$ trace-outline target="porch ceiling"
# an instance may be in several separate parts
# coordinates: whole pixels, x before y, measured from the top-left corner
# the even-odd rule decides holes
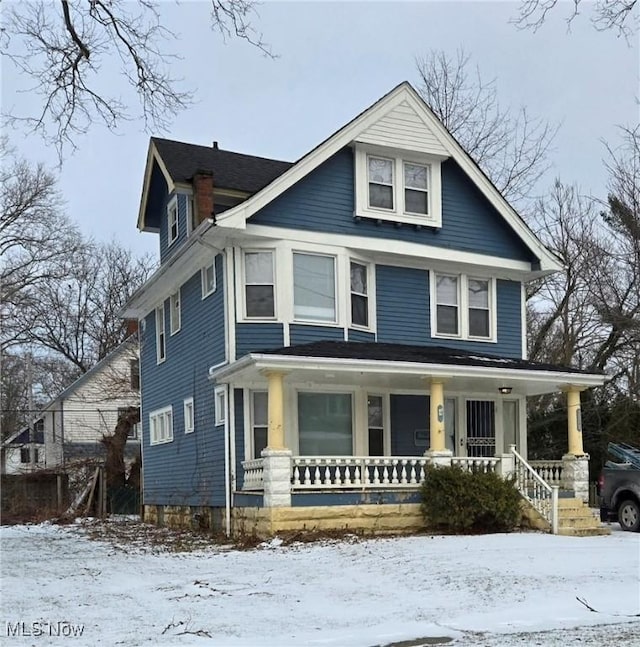
[[[228,383],[237,386],[249,386],[266,383],[265,372],[281,371],[287,374],[286,381],[311,385],[363,386],[372,389],[428,391],[428,380],[435,378],[445,380],[445,391],[464,393],[497,393],[500,387],[510,387],[514,396],[530,396],[556,392],[570,386],[585,388],[603,385],[606,376],[517,360],[492,356],[482,357],[448,349],[429,349],[404,346],[397,352],[396,345],[333,343],[334,354],[344,356],[315,356],[308,354],[314,344],[298,347],[302,353],[296,354],[295,347],[260,353],[252,353],[229,365],[210,371],[210,378],[218,383]],[[366,357],[368,349],[364,347],[376,347],[374,357]],[[323,342],[322,352],[330,342]],[[389,359],[395,353],[400,359]]]

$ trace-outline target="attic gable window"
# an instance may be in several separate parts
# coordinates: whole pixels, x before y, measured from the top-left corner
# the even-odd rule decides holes
[[[379,148],[357,146],[355,151],[356,189],[356,201],[355,216],[380,221],[390,221],[432,227],[441,227],[441,158],[431,155],[406,151],[393,151],[378,153]]]
[[[168,240],[167,245],[170,246],[178,237],[179,230],[178,223],[178,207],[177,196],[174,196],[169,203],[167,207],[167,234]]]
[[[369,202],[369,206],[373,208],[387,209],[392,210],[394,206],[394,161],[390,159],[379,158],[371,156],[368,159]]]

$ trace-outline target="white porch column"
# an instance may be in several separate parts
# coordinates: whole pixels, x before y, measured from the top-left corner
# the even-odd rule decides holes
[[[437,465],[451,465],[452,452],[446,449],[445,440],[444,397],[444,383],[442,379],[430,379],[430,447],[424,454],[431,458],[431,462]]]
[[[589,455],[584,452],[583,445],[580,394],[581,389],[575,386],[570,386],[566,389],[567,399],[568,450],[562,459],[563,463],[562,484],[563,488],[574,491],[576,497],[588,503],[589,493]]]
[[[261,453],[264,463],[263,479],[264,485],[264,507],[291,507],[291,451],[285,447],[284,436],[284,390],[283,386],[284,372],[268,371],[265,374],[268,382],[268,433],[267,446]]]

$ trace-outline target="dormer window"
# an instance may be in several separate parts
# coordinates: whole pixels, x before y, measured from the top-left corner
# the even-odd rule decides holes
[[[404,162],[404,212],[425,215],[429,213],[429,203],[428,180],[429,167],[422,165]]]
[[[393,210],[394,206],[394,160],[368,156],[369,204],[369,208],[375,208]]]
[[[431,155],[409,152],[391,151],[387,153],[378,153],[379,148],[359,146],[355,150],[356,168],[356,203],[355,216],[365,218],[434,227],[441,227],[441,158]]]
[[[178,209],[177,196],[174,196],[169,203],[167,207],[167,232],[168,240],[167,245],[170,246],[178,237]]]

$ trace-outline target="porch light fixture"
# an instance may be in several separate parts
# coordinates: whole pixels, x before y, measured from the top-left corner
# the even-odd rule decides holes
[[[503,395],[507,395],[511,393],[512,391],[512,387],[506,386],[502,386],[498,388],[499,393]]]

